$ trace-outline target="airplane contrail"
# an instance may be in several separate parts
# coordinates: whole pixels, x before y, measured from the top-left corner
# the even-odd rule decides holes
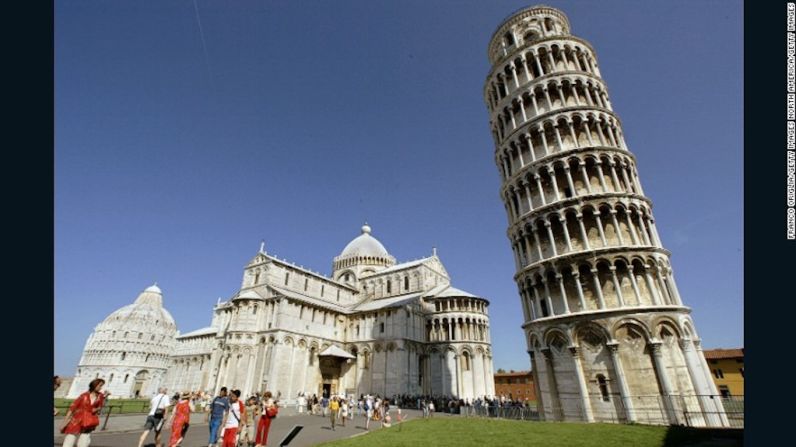
[[[214,83],[211,69],[209,59],[204,33],[200,18],[198,9],[197,0],[193,0],[197,22],[199,27],[200,35],[203,47],[204,57],[205,55],[206,66],[211,83]]]

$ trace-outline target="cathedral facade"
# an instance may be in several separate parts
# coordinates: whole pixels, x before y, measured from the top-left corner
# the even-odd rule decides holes
[[[652,203],[641,188],[635,158],[626,145],[619,118],[614,111],[591,44],[571,34],[569,20],[561,11],[543,5],[519,10],[504,21],[493,34],[487,52],[492,67],[483,89],[495,145],[495,161],[502,180],[501,193],[508,217],[508,235],[516,265],[516,279],[524,322],[523,326],[537,390],[540,413],[548,420],[610,421],[721,426],[728,422],[701,349],[696,327],[674,281],[669,251],[662,245],[651,210]]]
[[[262,248],[245,267],[240,290],[227,301],[219,301],[212,311],[212,320],[208,327],[173,336],[173,344],[166,344],[168,366],[155,375],[147,362],[139,362],[133,377],[141,371],[150,379],[144,387],[108,385],[115,396],[151,395],[159,385],[173,390],[202,390],[215,393],[223,386],[240,389],[245,394],[269,390],[290,402],[300,394],[420,394],[446,395],[470,398],[494,395],[493,367],[489,331],[488,300],[450,286],[450,277],[436,254],[410,262],[398,263],[371,233],[370,226],[364,225],[359,236],[352,240],[334,260],[330,277],[313,272],[269,254]],[[118,349],[128,349],[135,340],[118,339],[115,349],[103,353],[103,363],[86,364],[86,352],[96,350],[97,331],[108,337],[114,329],[107,326],[119,321],[111,315],[90,337],[78,372],[106,378],[122,357]],[[114,338],[123,334],[117,328]],[[152,336],[144,331],[142,339]]]

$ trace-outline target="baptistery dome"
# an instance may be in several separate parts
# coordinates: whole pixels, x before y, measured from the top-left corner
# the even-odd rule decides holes
[[[103,378],[106,382],[105,388],[115,397],[125,397],[148,396],[155,392],[169,365],[169,356],[174,346],[177,329],[173,317],[163,306],[162,292],[156,284],[142,291],[134,302],[115,311],[97,325],[87,341],[78,367],[78,371],[72,385],[68,397],[75,397],[87,389],[89,382],[96,378]]]

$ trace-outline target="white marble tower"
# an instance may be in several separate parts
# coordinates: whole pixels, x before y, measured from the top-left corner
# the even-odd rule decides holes
[[[525,323],[524,327],[542,413],[547,420],[628,421],[658,424],[727,425],[722,406],[705,361],[689,308],[683,304],[673,277],[669,251],[662,246],[652,213],[652,202],[644,195],[637,172],[636,160],[625,144],[621,123],[610,102],[606,83],[601,77],[594,50],[588,42],[570,34],[570,21],[561,11],[542,5],[518,10],[500,24],[489,42],[488,56],[492,66],[483,89],[495,145],[495,160],[502,180],[501,193],[508,216],[508,235],[516,264],[516,279]]]

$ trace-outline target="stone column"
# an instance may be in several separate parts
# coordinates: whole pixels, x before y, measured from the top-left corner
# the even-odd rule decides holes
[[[619,225],[618,220],[616,217],[616,213],[617,213],[615,209],[611,209],[609,213],[611,217],[619,243],[619,245],[625,245],[624,239],[622,235],[621,229]]]
[[[561,199],[554,168],[553,168],[549,166],[547,168],[547,172],[550,177],[554,192],[555,198],[556,201],[560,201]]]
[[[580,160],[579,165],[580,169],[583,177],[587,194],[591,194],[592,193],[591,189],[590,180],[586,171],[586,163]]]
[[[531,361],[534,386],[536,397],[536,403],[537,411],[539,415],[541,420],[544,420],[545,413],[544,410],[544,402],[539,383],[538,367],[537,365],[535,352],[532,350],[527,350]]]
[[[553,108],[553,104],[551,100],[547,86],[546,85],[542,87],[542,88],[547,104],[547,108],[546,112],[550,112]]]
[[[646,264],[642,267],[644,267],[644,274],[646,283],[652,297],[653,303],[655,305],[659,305],[663,304],[663,303],[658,294],[657,288],[654,283],[649,271],[651,267],[650,265]]]
[[[536,248],[538,257],[537,260],[539,260],[543,259],[543,255],[539,238],[538,233],[536,228],[532,226],[531,230],[533,234]]]
[[[545,220],[544,225],[546,228],[552,251],[554,257],[558,255],[557,251],[554,237],[552,232],[551,225],[549,221]]]
[[[555,311],[552,299],[549,288],[548,282],[546,276],[541,279],[545,292],[545,297],[547,301],[547,303],[549,303],[550,312],[552,316],[556,316],[557,315]]]
[[[617,299],[618,299],[618,307],[624,307],[625,305],[623,297],[621,290],[621,285],[618,280],[616,272],[616,268],[613,264],[609,268],[611,274],[613,283],[615,287]]]
[[[564,283],[563,281],[563,277],[560,273],[556,273],[555,277],[558,281],[560,291],[563,304],[564,312],[565,315],[570,313],[570,308],[569,308],[567,296]]]
[[[581,308],[581,312],[587,310],[587,308],[579,276],[580,274],[577,268],[577,265],[573,265],[572,268],[573,273],[572,273],[575,283],[578,294],[578,297]]]
[[[540,197],[541,198],[542,206],[546,206],[547,202],[546,201],[544,190],[541,183],[541,178],[538,173],[533,175],[536,182]]]
[[[557,389],[557,383],[554,370],[551,350],[548,348],[543,348],[542,352],[545,358],[546,374],[548,381],[548,386],[550,397],[551,411],[553,416],[553,420],[563,421],[563,411]]]
[[[542,141],[544,152],[544,156],[549,156],[550,152],[547,142],[546,136],[546,132],[544,128],[544,125],[540,125],[539,128],[540,136]]]
[[[715,406],[722,424],[725,428],[730,426],[722,401],[715,384],[710,374],[710,370],[704,355],[701,345],[701,340],[694,338],[693,343],[695,350],[695,359],[701,367],[705,382],[706,387],[710,395],[713,396],[713,402]]]
[[[565,240],[568,254],[573,251],[570,235],[568,231],[567,224],[566,215],[559,215],[559,221],[562,226]]]
[[[568,127],[570,135],[572,139],[573,148],[577,148],[580,147],[573,125],[572,121],[568,118],[566,122]]]
[[[641,297],[639,289],[635,275],[635,267],[632,263],[628,268],[628,273],[634,293],[637,301],[637,305],[641,306]]]
[[[598,297],[599,309],[605,309],[606,307],[603,294],[601,285],[599,280],[598,269],[594,268],[590,270],[593,275],[595,285],[595,289]]]
[[[695,351],[692,343],[689,338],[684,338],[679,340],[679,344],[685,360],[687,369],[705,419],[706,425],[713,427],[721,427],[723,425],[713,402],[714,398],[710,395],[711,393],[704,383],[705,377],[701,373],[699,364],[697,359],[694,359]]]
[[[583,242],[584,250],[591,250],[589,242],[588,237],[583,221],[583,215],[579,213],[576,216],[579,226]]]
[[[640,241],[637,234],[628,210],[625,210],[624,214],[626,218],[626,223],[628,227],[631,237],[633,245],[640,245]]]
[[[604,230],[600,216],[600,212],[598,209],[597,212],[593,214],[594,217],[597,224],[600,237],[603,247],[607,247],[608,246]]]
[[[531,159],[531,163],[536,161],[536,159],[532,142],[532,138],[530,133],[525,133],[524,136],[525,139],[529,149]]]
[[[578,195],[577,190],[575,187],[573,179],[571,173],[571,169],[568,163],[564,166],[565,175],[567,179],[567,183],[570,189],[571,193],[573,197],[577,195]]]
[[[667,270],[667,276],[666,278],[670,284],[671,290],[674,296],[676,304],[682,306],[683,304],[682,300],[675,282],[672,269],[671,268]]]
[[[575,346],[571,346],[569,349],[571,353],[575,367],[575,369],[581,401],[582,409],[582,415],[585,422],[594,422],[594,417],[590,402],[590,398],[580,357],[579,347]]]
[[[528,205],[529,212],[533,210],[533,204],[531,196],[531,194],[529,186],[529,182],[524,179],[523,178],[522,183],[526,196],[526,201]]]
[[[656,371],[662,390],[661,396],[663,401],[663,404],[667,412],[670,424],[680,424],[680,419],[674,405],[671,381],[666,370],[666,367],[661,354],[661,342],[656,342],[654,341],[649,343],[650,348]]]
[[[639,214],[639,225],[645,244],[649,246],[653,245],[651,241],[645,225],[644,224],[644,215],[640,213]]]
[[[610,342],[605,345],[609,350],[614,370],[616,374],[616,380],[618,384],[625,409],[626,417],[628,422],[633,423],[637,422],[637,420],[632,400],[625,376],[621,360],[618,354],[619,343],[614,342]]]
[[[604,177],[604,175],[603,171],[601,167],[601,162],[596,160],[595,165],[598,173],[598,177],[602,190],[603,194],[608,192]]]

